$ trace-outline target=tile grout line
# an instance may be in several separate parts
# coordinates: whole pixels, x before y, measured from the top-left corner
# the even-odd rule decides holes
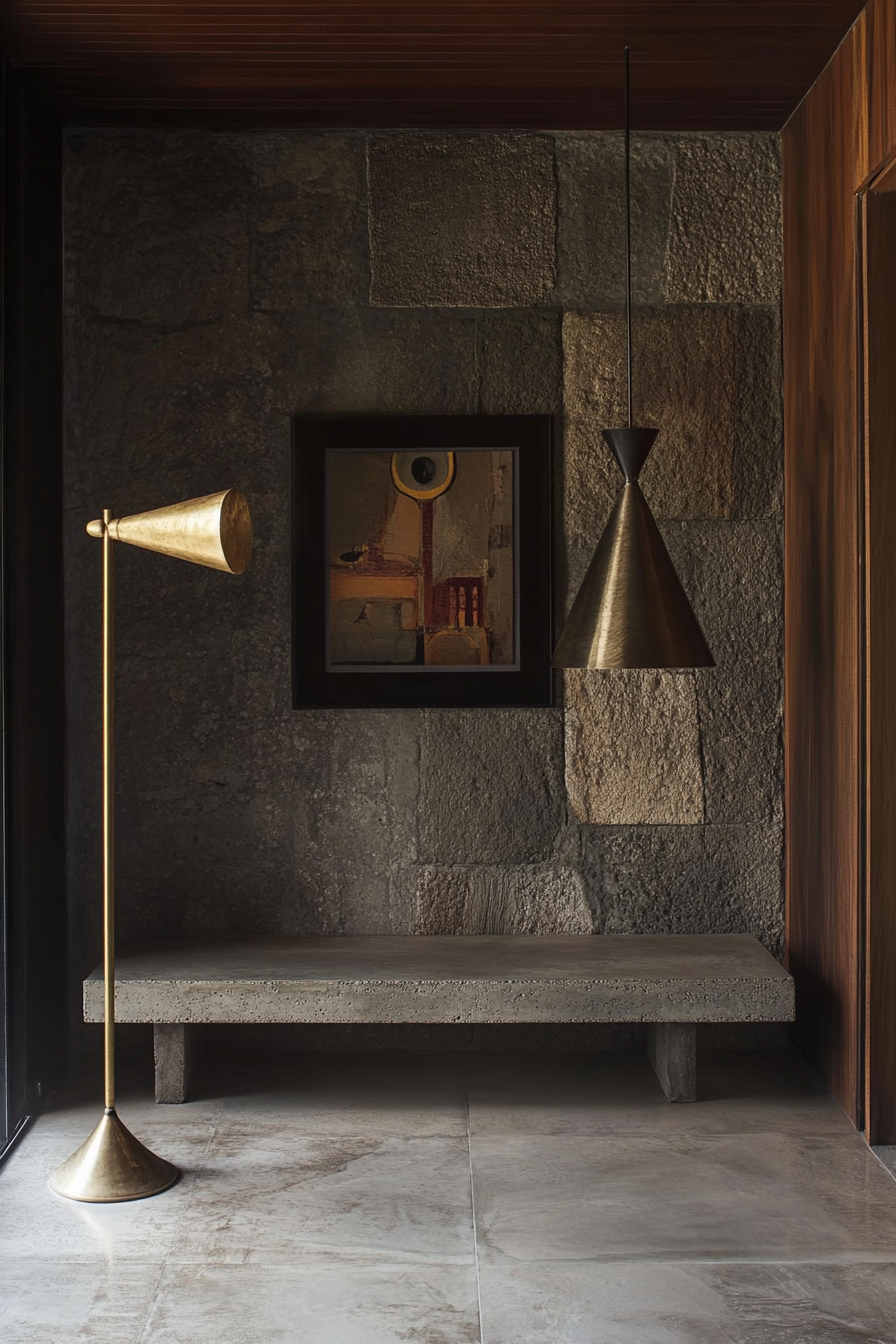
[[[140,1344],[144,1339],[154,1307],[159,1297],[165,1272],[169,1265],[173,1247],[180,1230],[192,1204],[198,1182],[207,1160],[213,1143],[218,1134],[219,1122],[216,1118],[212,1125],[205,1149],[194,1173],[188,1199],[175,1227],[168,1249],[159,1267],[158,1279],[145,1311],[137,1333],[134,1337],[134,1344]]]
[[[479,1338],[480,1344],[484,1344],[479,1255],[473,1174],[472,1147],[468,1082],[465,1070],[465,1114],[469,1164],[471,1209],[475,1274],[476,1278],[477,1307],[479,1326]]]
[[[158,1297],[167,1264],[167,1256],[158,1266],[156,1281],[136,1333],[133,1337],[134,1344],[139,1344],[143,1338],[155,1303]]]
[[[887,1163],[876,1149],[876,1145],[868,1145],[869,1150],[891,1178],[896,1182],[896,1171],[891,1167]],[[877,1145],[882,1147],[887,1145]]]
[[[661,1265],[670,1268],[682,1266],[699,1266],[720,1267],[744,1265],[758,1267],[800,1267],[811,1266],[851,1268],[882,1265],[896,1268],[896,1252],[891,1254],[872,1252],[832,1252],[827,1255],[821,1252],[803,1257],[785,1256],[772,1257],[760,1256],[678,1256],[659,1251],[644,1255],[633,1252],[627,1255],[565,1256],[552,1260],[508,1261],[507,1266],[522,1264],[529,1265],[616,1267],[630,1266]]]

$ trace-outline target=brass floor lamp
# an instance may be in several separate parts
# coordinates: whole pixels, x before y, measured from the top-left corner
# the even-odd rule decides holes
[[[114,1045],[115,1008],[114,919],[114,542],[122,542],[238,575],[246,571],[252,551],[252,525],[246,500],[239,491],[232,489],[129,517],[112,520],[109,509],[86,527],[89,534],[103,540],[103,859],[104,893],[103,947],[104,975],[104,1055],[105,1111],[87,1141],[52,1174],[49,1184],[60,1195],[86,1202],[114,1202],[138,1199],[164,1191],[178,1179],[179,1169],[147,1148],[123,1125],[115,1110]]]

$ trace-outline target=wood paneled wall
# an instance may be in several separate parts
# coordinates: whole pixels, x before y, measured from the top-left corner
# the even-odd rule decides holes
[[[34,67],[46,92],[88,122],[197,120],[326,127],[617,128],[620,124],[623,45],[631,45],[634,125],[651,129],[779,129],[861,7],[861,0],[681,0],[645,0],[621,5],[614,0],[315,0],[228,0],[220,5],[198,0],[8,0],[0,8],[0,27],[17,62]]]
[[[874,647],[881,631],[866,603],[866,562],[885,539],[886,510],[870,507],[863,415],[864,395],[861,262],[865,187],[896,153],[896,0],[871,0],[827,67],[786,126],[783,136],[785,275],[784,302],[786,538],[786,693],[788,958],[798,984],[798,1027],[804,1045],[828,1078],[835,1096],[857,1125],[865,1125],[865,1061],[875,1017],[883,1011],[882,986],[872,977],[865,979],[866,941],[877,922],[875,904],[889,895],[867,875],[880,870],[876,840],[883,841],[882,821],[867,784],[866,715],[882,703],[884,663]]]
[[[892,1143],[896,1137],[896,696],[894,690],[896,662],[896,548],[893,525],[896,518],[896,381],[893,376],[896,347],[896,189],[878,179],[863,199],[863,306],[866,563],[866,713],[867,845],[865,1045],[865,1124],[871,1141]]]

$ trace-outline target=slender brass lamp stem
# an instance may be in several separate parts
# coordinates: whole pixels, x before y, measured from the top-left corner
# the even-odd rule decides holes
[[[87,524],[87,534],[103,541],[103,916],[104,1114],[89,1137],[50,1177],[51,1188],[60,1195],[79,1201],[100,1203],[142,1199],[167,1189],[178,1179],[179,1169],[144,1146],[125,1126],[115,1111],[115,948],[114,813],[115,795],[114,726],[114,622],[115,618],[114,551],[118,541],[234,574],[246,571],[252,548],[252,525],[244,496],[234,488],[144,513],[114,520],[109,510]]]
[[[633,374],[632,333],[632,266],[631,243],[631,163],[629,46],[624,48],[624,153],[625,175],[625,220],[626,238],[625,255],[626,277],[626,330],[627,352],[627,410],[629,427],[633,427]]]
[[[109,530],[111,512],[107,508],[103,512],[103,874],[104,896],[103,916],[104,954],[104,1082],[106,1111],[113,1111],[115,1104],[115,983],[114,862],[114,542]]]

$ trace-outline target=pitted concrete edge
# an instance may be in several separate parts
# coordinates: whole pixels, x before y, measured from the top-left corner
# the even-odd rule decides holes
[[[587,979],[538,980],[334,981],[277,981],[129,982],[116,987],[116,1017],[123,1022],[238,1023],[477,1022],[734,1022],[791,1021],[795,1014],[793,981],[784,978],[704,979],[622,979],[599,980]],[[86,1022],[103,1021],[102,980],[89,979],[85,982],[84,1010]]]

